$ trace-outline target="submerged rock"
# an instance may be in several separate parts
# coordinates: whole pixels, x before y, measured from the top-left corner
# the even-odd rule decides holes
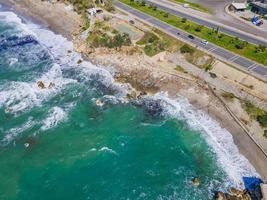
[[[42,81],[38,81],[37,84],[37,86],[41,89],[45,89],[45,85]]]
[[[48,88],[50,89],[54,87],[55,87],[55,83],[50,82]]]
[[[194,177],[192,180],[192,184],[195,186],[199,186],[200,184],[200,182],[198,178]]]

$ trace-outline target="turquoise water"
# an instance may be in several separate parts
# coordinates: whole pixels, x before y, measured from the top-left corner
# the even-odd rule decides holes
[[[160,93],[152,97],[146,97],[137,101],[125,102],[124,97],[129,85],[114,83],[111,72],[85,61],[78,65],[77,60],[81,59],[80,55],[74,52],[71,43],[61,36],[30,22],[24,23],[12,12],[0,12],[0,192],[0,200],[17,199],[22,200],[41,199],[82,199],[110,200],[129,199],[160,199],[201,200],[212,199],[215,191],[220,190],[224,191],[230,186],[238,186],[243,175],[252,175],[256,173],[254,169],[243,156],[239,154],[230,134],[221,128],[203,112],[195,110],[184,98],[178,97],[174,100],[169,99],[166,94]],[[192,177],[198,177],[201,182],[200,187],[194,187],[191,183]],[[37,85],[37,81],[43,81],[47,88],[41,90]],[[97,98],[104,102],[103,106],[96,106]],[[49,83],[56,85],[48,89]]]

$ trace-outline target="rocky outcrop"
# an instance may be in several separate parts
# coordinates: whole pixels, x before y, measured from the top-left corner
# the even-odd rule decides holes
[[[218,200],[251,200],[251,198],[249,194],[246,190],[239,190],[234,188],[230,188],[229,193],[218,192],[215,194],[215,198],[213,199]]]
[[[51,89],[55,87],[55,83],[51,82],[50,82],[48,86],[49,89]]]
[[[38,81],[37,84],[37,86],[41,89],[45,89],[46,88],[44,83],[42,81]]]
[[[200,184],[200,182],[198,178],[194,177],[192,180],[192,184],[195,186],[199,186]]]

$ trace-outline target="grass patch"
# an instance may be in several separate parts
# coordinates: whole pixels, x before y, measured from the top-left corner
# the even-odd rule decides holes
[[[246,111],[249,115],[251,119],[257,120],[262,127],[267,127],[267,113],[266,111],[262,109],[257,107],[251,103],[247,101],[248,102],[243,103],[243,105]]]
[[[207,13],[211,13],[210,10],[209,10],[203,6],[200,5],[196,3],[187,1],[188,0],[172,0],[170,1],[175,2],[181,4],[188,4],[190,7],[203,12]]]
[[[184,73],[185,72],[184,68],[180,67],[182,66],[177,65],[175,69],[175,70],[179,72],[183,72]]]
[[[208,41],[224,48],[235,53],[248,58],[264,65],[267,65],[267,51],[264,47],[260,47],[256,45],[248,43],[237,38],[221,33],[220,33],[218,29],[210,29],[206,27],[202,27],[199,30],[199,24],[194,23],[183,19],[177,16],[169,14],[167,18],[165,15],[165,12],[156,8],[157,7],[146,4],[142,5],[134,1],[128,0],[119,0],[122,2],[149,15],[154,17],[169,24],[181,29],[189,33],[197,36]]]

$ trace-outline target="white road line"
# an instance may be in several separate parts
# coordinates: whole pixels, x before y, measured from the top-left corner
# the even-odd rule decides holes
[[[248,66],[248,70],[253,70],[257,67],[257,63],[252,64],[249,68]]]
[[[240,56],[236,55],[234,56],[227,60],[232,61],[233,61],[239,58],[239,57]]]
[[[217,47],[213,47],[211,48],[207,51],[211,52],[215,50],[216,48],[217,50]]]
[[[257,66],[255,66],[251,68],[248,68],[249,71],[253,71],[256,67],[257,69]]]

